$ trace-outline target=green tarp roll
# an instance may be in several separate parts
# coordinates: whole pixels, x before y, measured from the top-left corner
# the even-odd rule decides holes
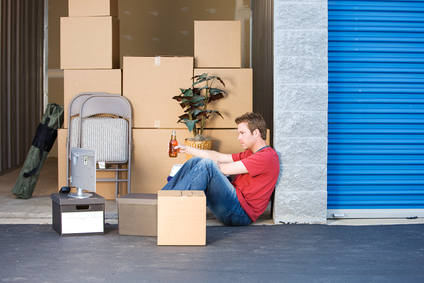
[[[31,146],[18,178],[12,191],[13,194],[20,198],[27,199],[31,198],[39,177],[40,172],[45,160],[55,141],[57,136],[57,129],[61,128],[64,118],[64,107],[53,103],[49,103],[39,125]]]

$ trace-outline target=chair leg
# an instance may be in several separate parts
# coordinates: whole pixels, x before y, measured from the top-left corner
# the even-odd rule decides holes
[[[117,171],[119,170],[115,171],[115,178],[117,181],[115,183],[115,202],[117,202],[118,195],[119,189],[119,180],[118,182],[119,175],[119,171]],[[115,169],[119,169],[119,166],[117,165],[115,165]]]

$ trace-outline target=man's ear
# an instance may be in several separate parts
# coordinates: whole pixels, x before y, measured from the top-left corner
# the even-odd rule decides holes
[[[253,135],[256,137],[261,137],[261,133],[260,133],[259,129],[255,129],[253,132]]]

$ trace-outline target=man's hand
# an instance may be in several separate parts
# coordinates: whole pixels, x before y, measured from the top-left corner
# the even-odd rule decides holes
[[[187,146],[182,144],[178,144],[177,146],[174,147],[178,150],[179,153],[186,153]]]

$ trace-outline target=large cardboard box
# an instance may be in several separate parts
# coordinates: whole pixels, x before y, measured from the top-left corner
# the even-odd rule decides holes
[[[191,86],[193,74],[193,57],[137,57],[125,56],[123,59],[123,95],[128,98],[132,105],[134,114],[133,123],[133,128],[184,128],[185,124],[177,124],[178,116],[185,114],[177,102],[171,98],[180,94],[180,88],[187,88]]]
[[[217,81],[214,81],[212,86],[226,91],[228,95],[221,99],[208,104],[208,109],[217,110],[223,115],[224,119],[217,115],[212,114],[210,118],[207,122],[207,128],[236,128],[235,119],[247,112],[253,112],[253,74],[252,69],[248,68],[240,69],[204,69],[196,68],[194,71],[194,75],[200,75],[204,73],[211,75],[220,77],[225,82],[225,87]]]
[[[118,225],[119,235],[151,236],[157,236],[157,194],[147,194],[131,193],[117,198],[118,208]]]
[[[67,178],[66,180],[67,172],[67,167],[66,152],[67,150],[66,145],[67,133],[67,129],[59,129],[58,132],[57,143],[58,141],[58,192],[63,186],[67,186]],[[115,182],[96,182],[96,193],[102,196],[107,200],[115,200],[115,193],[116,187]],[[115,178],[115,172],[105,172],[100,171],[96,173],[96,178]],[[128,191],[126,182],[120,182],[119,187],[119,195],[125,195]],[[75,187],[70,191],[76,192]],[[124,174],[122,171],[120,174]]]
[[[133,129],[132,165],[131,172],[131,192],[136,193],[155,193],[166,185],[168,177],[174,164],[184,164],[187,159],[185,154],[180,154],[175,158],[170,158],[167,153],[167,145],[171,135],[171,130],[165,129]],[[238,137],[237,129],[224,129],[222,130],[205,130],[204,134],[215,139],[212,149],[225,153],[237,153],[244,150],[237,139]],[[183,143],[185,139],[193,136],[188,130],[180,129],[176,131],[178,142]]]
[[[158,222],[157,245],[206,245],[206,197],[203,191],[158,191]]]
[[[64,128],[68,128],[68,116],[69,104],[73,97],[78,94],[84,92],[105,92],[115,94],[122,94],[122,71],[119,69],[112,69],[108,70],[64,70]]]
[[[194,46],[195,68],[241,68],[241,21],[194,21]]]
[[[111,16],[105,17],[62,17],[60,29],[60,65],[61,69],[117,69],[120,67],[119,30],[119,20]]]
[[[118,17],[118,0],[68,0],[68,17],[80,17],[101,16],[109,16]]]

